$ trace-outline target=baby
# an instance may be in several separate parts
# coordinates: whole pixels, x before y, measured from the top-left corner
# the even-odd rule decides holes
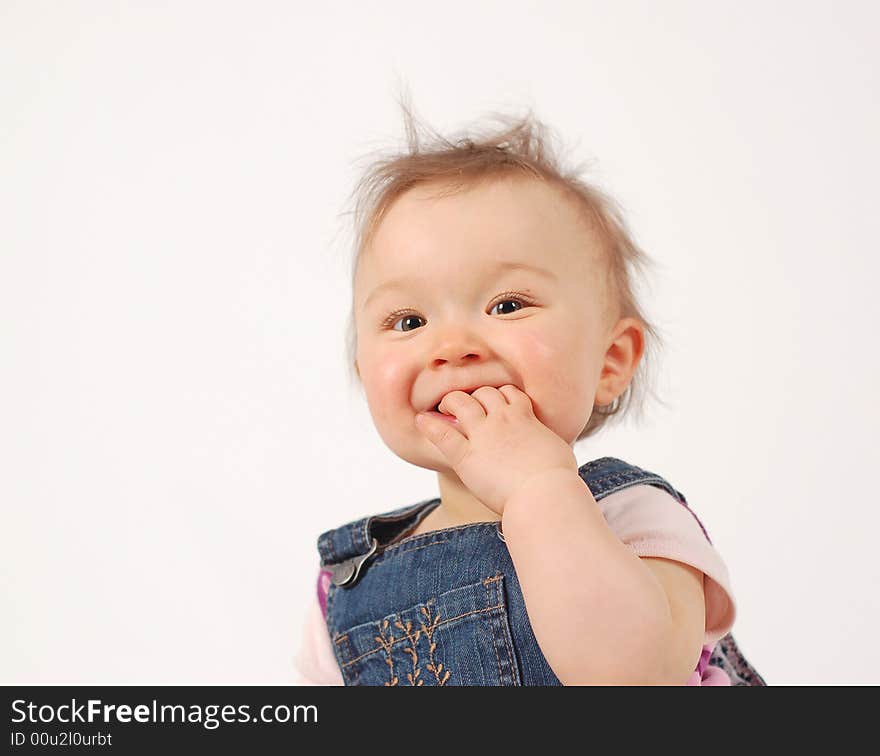
[[[296,663],[298,684],[393,685],[765,684],[728,635],[736,614],[727,568],[684,496],[659,476],[609,456],[579,466],[572,447],[628,408],[647,344],[658,336],[636,303],[629,269],[648,260],[631,239],[611,198],[557,166],[539,122],[528,116],[494,134],[452,143],[440,138],[427,149],[411,141],[409,152],[379,162],[363,178],[353,282],[351,359],[380,437],[400,459],[437,472],[440,496],[347,523],[320,535],[318,587]]]

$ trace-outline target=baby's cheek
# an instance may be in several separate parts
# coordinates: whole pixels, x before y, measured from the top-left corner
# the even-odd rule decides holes
[[[523,368],[525,379],[545,386],[549,385],[553,386],[568,373],[572,357],[571,352],[571,345],[560,342],[555,342],[547,338],[546,334],[538,333],[525,333],[519,343],[518,361]]]
[[[403,364],[392,359],[383,358],[380,353],[366,365],[367,376],[364,380],[365,391],[372,410],[377,419],[389,417],[395,406],[408,401],[408,372]]]
[[[517,335],[517,351],[521,364],[535,364],[548,362],[552,360],[557,351],[558,347],[547,339],[545,335],[537,331],[531,331],[523,328]]]
[[[552,374],[557,370],[554,366],[554,359],[556,355],[554,348],[536,334],[520,334],[521,338],[518,341],[516,358],[526,390],[535,406],[539,404],[543,395],[552,379]]]
[[[560,433],[571,435],[568,424],[577,424],[579,415],[588,413],[592,404],[588,376],[582,363],[582,355],[577,344],[570,338],[563,338],[556,341],[548,339],[546,334],[525,334],[520,343],[519,363],[526,367],[523,374],[536,416],[542,422]]]

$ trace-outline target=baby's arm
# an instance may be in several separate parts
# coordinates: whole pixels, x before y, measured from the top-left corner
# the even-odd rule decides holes
[[[687,680],[693,672],[702,652],[706,616],[703,573],[693,566],[669,559],[653,557],[641,557],[642,564],[648,567],[662,586],[667,598],[673,625],[673,632],[661,658],[665,658],[669,666],[669,674],[673,680]]]
[[[501,524],[525,601],[531,626],[548,663],[563,684],[660,684],[683,685],[692,674],[701,654],[705,624],[705,609],[702,573],[690,566],[664,559],[640,558],[613,533],[591,493],[577,473],[559,469],[533,479],[506,502]]]

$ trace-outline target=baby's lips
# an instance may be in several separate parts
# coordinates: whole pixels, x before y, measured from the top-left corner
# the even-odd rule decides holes
[[[454,415],[436,411],[430,410],[422,414],[424,414],[436,417],[444,421],[453,423],[458,425],[459,421]]]

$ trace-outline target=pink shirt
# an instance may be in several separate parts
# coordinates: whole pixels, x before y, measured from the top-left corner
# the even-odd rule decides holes
[[[709,665],[709,659],[716,642],[729,632],[735,620],[736,608],[726,566],[715,548],[710,544],[694,514],[664,490],[650,485],[640,484],[609,495],[597,502],[607,522],[616,535],[640,557],[663,557],[693,566],[704,574],[705,616],[704,647],[697,665],[686,685],[695,686],[731,685],[730,678],[724,670]],[[330,582],[330,572],[322,569],[318,574],[317,592],[308,607],[300,648],[294,660],[296,685],[344,685],[342,675],[336,660],[325,619],[326,597]]]

